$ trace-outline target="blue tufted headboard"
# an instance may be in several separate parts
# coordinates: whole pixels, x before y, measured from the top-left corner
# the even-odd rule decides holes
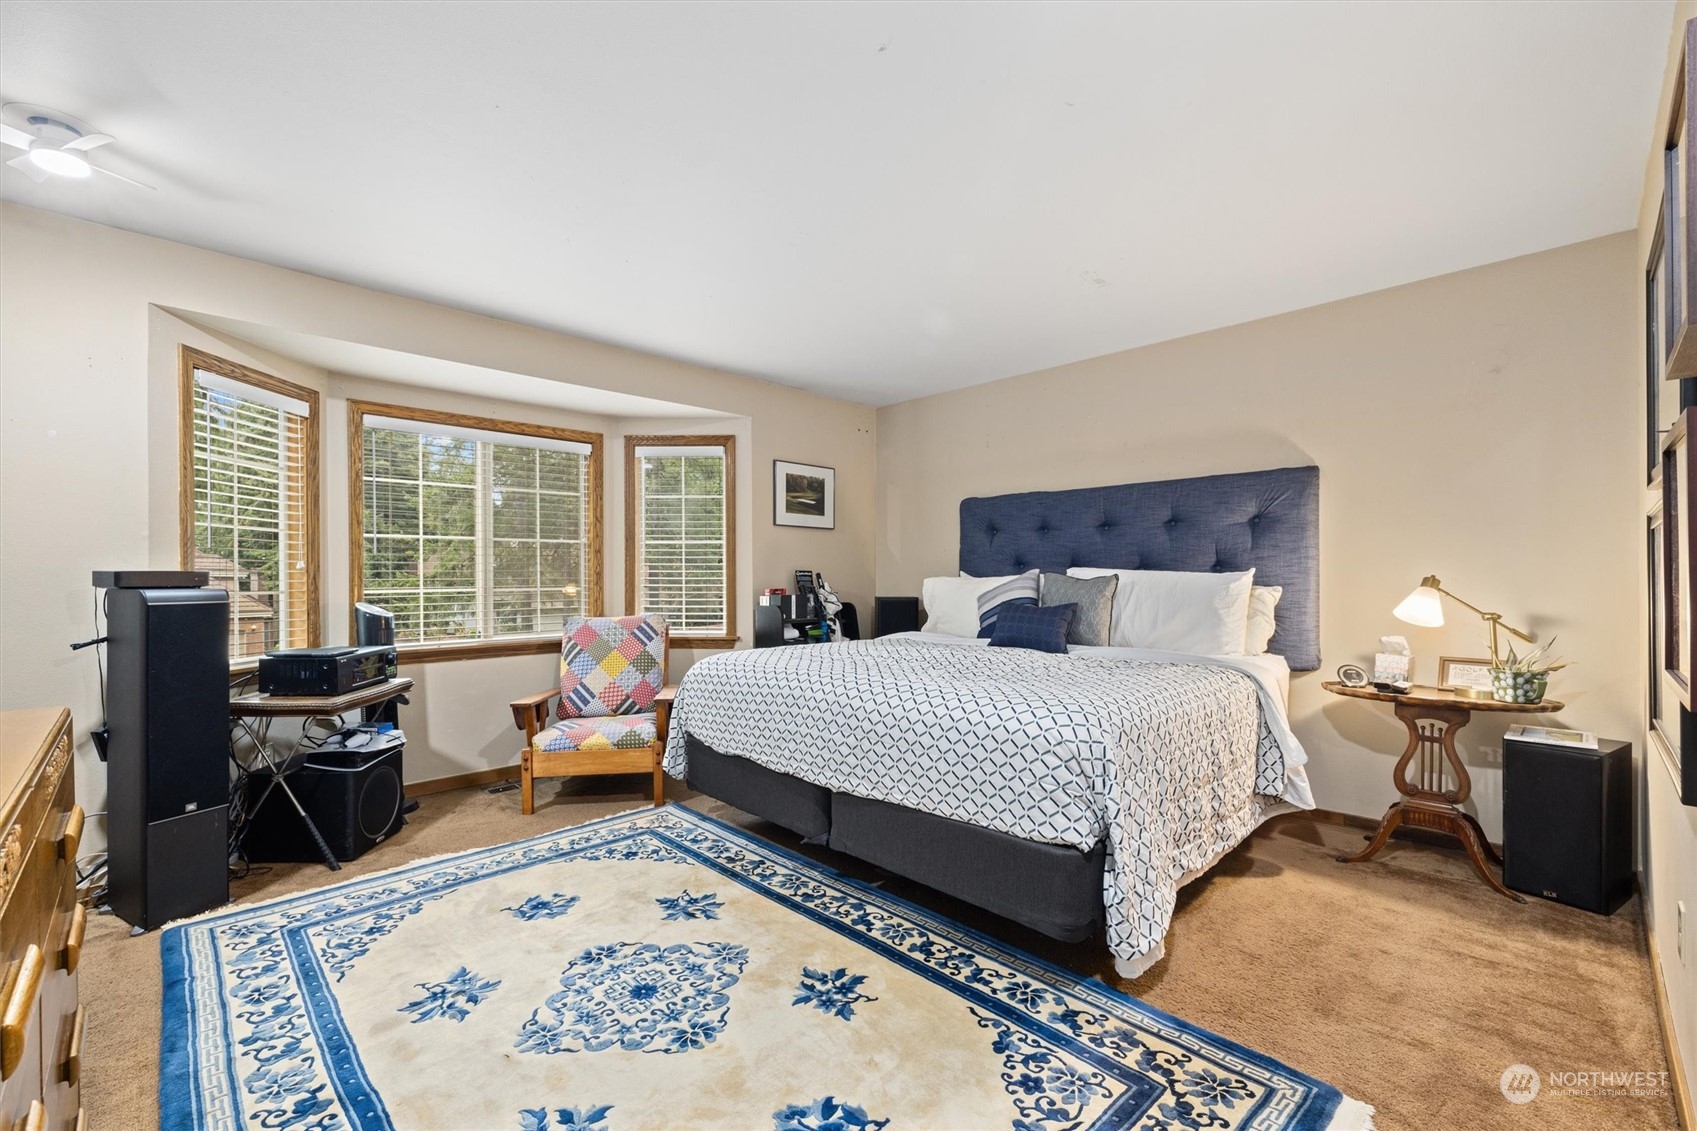
[[[1071,567],[1232,572],[1255,568],[1255,584],[1282,586],[1270,651],[1284,656],[1294,671],[1316,670],[1320,664],[1318,613],[1318,467],[1311,466],[1134,484],[965,499],[961,504],[960,570],[975,576],[1001,576],[1037,568],[1060,573]]]

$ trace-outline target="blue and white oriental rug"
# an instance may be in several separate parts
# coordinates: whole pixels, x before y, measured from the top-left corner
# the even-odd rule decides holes
[[[680,806],[625,814],[513,844],[447,857],[267,903],[203,916],[164,931],[164,1049],[159,1100],[165,1128],[361,1131],[393,1128],[486,1131],[650,1131],[661,1128],[722,1128],[740,1131],[899,1131],[903,1129],[1361,1131],[1371,1127],[1371,1109],[1286,1066]]]

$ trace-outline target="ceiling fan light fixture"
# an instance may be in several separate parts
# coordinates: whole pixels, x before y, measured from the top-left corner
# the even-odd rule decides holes
[[[30,162],[37,167],[51,174],[79,179],[91,176],[91,165],[81,153],[56,148],[39,146],[30,148],[28,155]]]

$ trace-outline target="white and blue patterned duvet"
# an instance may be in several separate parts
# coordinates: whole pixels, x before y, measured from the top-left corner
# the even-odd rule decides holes
[[[1250,663],[1087,647],[1062,655],[908,636],[875,641],[737,651],[701,660],[683,679],[673,712],[664,769],[677,778],[686,773],[685,739],[692,735],[711,748],[823,786],[979,825],[1025,839],[1088,850],[1105,837],[1110,850],[1103,891],[1109,943],[1123,974],[1136,975],[1161,955],[1179,884],[1243,840],[1280,801],[1311,808],[1300,745],[1289,730],[1278,689]]]

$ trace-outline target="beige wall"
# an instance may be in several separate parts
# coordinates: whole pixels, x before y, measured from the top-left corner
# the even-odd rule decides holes
[[[848,600],[871,603],[874,410],[752,379],[373,291],[17,206],[0,203],[0,707],[68,705],[77,721],[79,798],[91,813],[105,808],[105,773],[85,738],[101,716],[94,657],[66,646],[92,634],[94,592],[88,576],[96,568],[176,564],[174,351],[186,339],[327,390],[325,452],[339,446],[346,379],[201,332],[157,308],[185,310],[579,385],[617,390],[747,418],[713,426],[744,435],[739,482],[739,632],[750,639],[752,592],[784,581],[797,566],[821,569]],[[549,657],[415,667],[424,684],[414,726],[430,741],[419,745],[414,778],[499,764],[510,740],[499,719],[507,696],[551,681]],[[826,464],[837,468],[837,529],[829,532],[775,527],[771,522],[771,461],[777,457]],[[334,460],[328,461],[325,488],[325,627],[333,640],[346,624],[345,556],[339,573],[330,552],[346,514]],[[609,487],[618,481],[625,420],[609,423]],[[622,605],[622,543],[606,564],[612,610]],[[619,496],[608,495],[609,547],[623,527]],[[425,404],[431,394],[409,388],[406,399]]]
[[[1645,893],[1647,928],[1654,941],[1664,985],[1673,1010],[1680,1056],[1689,1085],[1697,1088],[1697,808],[1682,806],[1671,762],[1663,756],[1658,737],[1649,734],[1647,680],[1641,677],[1639,688],[1641,711],[1634,732],[1644,752],[1640,814],[1643,819],[1644,862],[1641,877]],[[1670,37],[1662,95],[1646,165],[1646,174],[1640,209],[1632,280],[1635,297],[1635,352],[1631,363],[1638,411],[1632,435],[1641,446],[1647,408],[1644,403],[1644,270],[1648,263],[1664,188],[1662,163],[1686,22],[1697,17],[1697,0],[1679,0]],[[1637,579],[1637,656],[1645,656],[1648,597],[1645,540],[1640,534]],[[1639,522],[1653,500],[1640,482]],[[1679,938],[1679,905],[1685,907],[1683,947]],[[1642,676],[1647,672],[1642,660],[1637,666]]]
[[[1453,604],[1444,630],[1417,629],[1394,620],[1390,609],[1429,572],[1456,592],[1545,637],[1559,633],[1559,650],[1578,663],[1555,679],[1552,693],[1572,704],[1560,719],[1617,737],[1638,732],[1641,666],[1637,643],[1639,411],[1633,370],[1633,236],[1622,234],[1303,311],[881,409],[878,415],[878,592],[917,594],[922,577],[956,570],[959,501],[967,495],[1112,484],[1313,463],[1321,469],[1321,614],[1323,671],[1294,678],[1291,706],[1321,807],[1376,817],[1396,797],[1390,773],[1404,734],[1387,707],[1331,697],[1318,687],[1340,663],[1368,660],[1381,634],[1404,633],[1417,653],[1416,678],[1434,678],[1439,655],[1484,655],[1482,624]],[[1500,835],[1500,737],[1505,724],[1480,716],[1465,733],[1476,785],[1474,808],[1493,839]]]

